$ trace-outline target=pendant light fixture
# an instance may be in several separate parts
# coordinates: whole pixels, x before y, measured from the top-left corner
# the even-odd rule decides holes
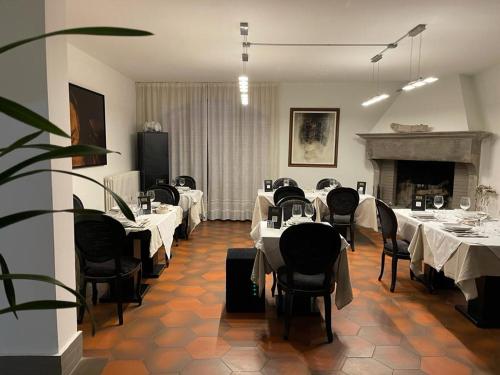
[[[243,106],[247,106],[249,102],[249,86],[248,77],[246,73],[246,64],[248,61],[247,45],[248,27],[248,22],[240,22],[240,34],[243,38],[243,42],[242,47],[243,45],[242,60],[242,74],[238,78],[240,94],[241,99],[241,103]]]
[[[421,32],[425,29],[425,27],[417,33],[412,33],[413,29],[409,34],[411,36],[410,55],[409,81],[405,86],[403,86],[401,90],[406,92],[411,91],[417,88],[436,82],[438,78],[431,76],[424,79],[421,75],[421,61],[422,39],[423,36]],[[419,35],[419,41],[418,60],[416,76],[416,79],[412,79],[412,71],[413,49],[413,40],[416,35]]]
[[[377,95],[367,100],[362,103],[362,106],[366,107],[374,104],[384,100],[390,97],[391,96],[385,93],[380,93],[379,87],[380,77],[380,63],[381,55],[376,55],[378,56],[373,57],[371,61],[372,63],[372,82],[376,81],[375,80],[375,64],[377,64],[376,91]]]

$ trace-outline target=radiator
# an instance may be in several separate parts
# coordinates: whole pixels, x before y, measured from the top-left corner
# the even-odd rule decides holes
[[[126,201],[129,201],[132,196],[136,196],[140,189],[140,178],[139,171],[129,171],[122,173],[105,177],[104,180],[104,185],[120,196],[120,197]],[[111,194],[106,191],[105,194],[105,210],[107,211],[117,204],[116,203]]]

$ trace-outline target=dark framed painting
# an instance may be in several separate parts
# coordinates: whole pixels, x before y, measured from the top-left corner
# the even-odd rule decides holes
[[[290,108],[289,152],[289,160],[288,165],[292,167],[337,167],[339,120],[340,108]]]
[[[72,145],[82,144],[99,146],[106,149],[105,107],[104,95],[70,83],[69,86],[70,108],[71,140]],[[73,168],[107,165],[107,155],[103,155],[95,155],[72,157],[72,164]]]

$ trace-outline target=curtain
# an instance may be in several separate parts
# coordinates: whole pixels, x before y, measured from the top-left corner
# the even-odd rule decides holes
[[[241,106],[237,83],[137,83],[137,123],[140,131],[145,121],[160,121],[164,130],[169,132],[171,152],[171,170],[172,176],[183,174],[194,176],[206,199],[208,219],[251,220],[256,194],[256,189],[261,188],[264,179],[276,177],[278,163],[277,85],[269,83],[249,84],[249,106]]]
[[[172,178],[181,175],[188,175],[194,177],[198,188],[206,193],[208,189],[207,158],[207,95],[206,84],[198,83],[137,83],[136,87],[137,103],[137,117],[138,131],[142,131],[143,124],[147,121],[157,121],[161,123],[164,131],[169,132],[170,160],[170,173]]]
[[[209,147],[208,154],[209,176],[210,188],[208,198],[208,219],[250,220],[255,202],[256,190],[262,187],[264,179],[272,174],[272,168],[275,164],[272,159],[270,140],[277,138],[271,136],[276,113],[275,106],[275,98],[276,86],[271,84],[254,84],[249,87],[249,106],[241,106],[239,89],[236,83],[221,83],[208,86],[208,143]]]

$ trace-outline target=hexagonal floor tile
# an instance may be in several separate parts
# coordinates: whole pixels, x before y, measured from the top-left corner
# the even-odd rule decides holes
[[[156,319],[149,318],[151,319],[142,319],[136,320],[123,326],[125,336],[132,338],[147,338],[153,336],[160,331],[163,327],[160,322]]]
[[[118,374],[123,375],[148,375],[149,373],[145,366],[143,362],[138,360],[114,360],[116,361],[111,361],[107,363],[101,375],[114,375]]]
[[[342,368],[342,371],[349,375],[364,375],[368,374],[373,375],[392,375],[393,370],[381,363],[371,358],[347,358]]]
[[[343,354],[347,357],[372,357],[373,353],[375,349],[375,345],[359,336],[341,336],[337,339],[342,343],[343,347]]]
[[[126,339],[120,340],[117,344],[112,350],[114,358],[119,359],[142,359],[147,356],[148,353],[150,353],[153,347],[149,339],[137,339],[134,338],[130,339]]]
[[[169,301],[167,304],[173,312],[174,311],[195,311],[199,308],[202,307],[202,303],[197,299],[192,297],[178,297]]]
[[[401,342],[402,336],[395,330],[388,327],[380,326],[374,326],[370,327],[362,327],[359,332],[358,336],[362,337],[376,345],[397,345]]]
[[[226,324],[222,323],[220,319],[208,319],[196,324],[193,326],[191,326],[191,330],[198,336],[223,336],[225,332],[229,329]]]
[[[198,375],[207,374],[214,375],[226,375],[231,374],[231,370],[226,366],[222,360],[218,359],[207,359],[203,360],[193,360],[185,367],[181,373],[183,375]]]
[[[195,314],[191,312],[187,311],[174,311],[165,315],[160,319],[163,324],[167,327],[188,327],[200,321],[199,317]]]
[[[423,357],[421,360],[421,369],[426,373],[430,375],[446,374],[461,375],[468,375],[472,374],[472,370],[470,367],[460,363],[447,357],[440,356],[442,357]]]
[[[343,354],[342,345],[337,339],[333,343],[320,345],[316,347],[303,352],[304,359],[309,369],[315,372],[327,372],[339,369],[341,368],[345,360],[345,358]]]
[[[375,350],[373,357],[382,363],[393,369],[420,369],[420,357],[417,355],[399,346],[378,346]]]
[[[226,364],[233,371],[259,371],[264,365],[266,361],[266,358],[262,352],[258,348],[252,347],[237,347],[231,349],[226,353],[222,359]]]
[[[189,328],[185,327],[173,327],[171,328],[167,328],[164,332],[159,335],[155,337],[155,343],[160,347],[182,347],[186,345],[196,337],[196,336]]]
[[[156,373],[173,373],[181,371],[191,360],[191,358],[188,353],[184,349],[178,348],[169,348],[167,349],[159,349],[153,352],[145,359],[145,363],[147,367],[151,372]]]
[[[224,339],[216,337],[198,337],[192,341],[186,346],[186,350],[190,353],[193,358],[198,359],[206,359],[222,357],[231,347]]]
[[[311,374],[311,373],[306,364],[301,360],[295,357],[288,358],[284,357],[285,358],[276,358],[268,360],[261,371],[264,375],[281,375],[285,374],[302,375],[307,375]]]

